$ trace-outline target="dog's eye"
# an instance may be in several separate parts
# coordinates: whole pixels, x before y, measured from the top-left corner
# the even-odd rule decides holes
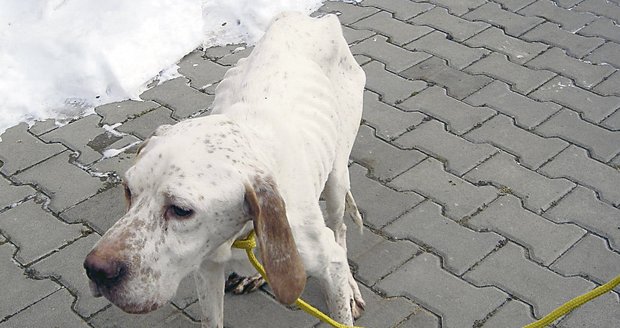
[[[174,205],[170,205],[166,211],[166,218],[176,218],[183,219],[191,217],[194,213],[193,209],[188,209],[184,208]]]

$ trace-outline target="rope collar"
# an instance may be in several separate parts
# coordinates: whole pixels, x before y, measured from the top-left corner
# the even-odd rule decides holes
[[[263,267],[259,262],[253,252],[253,250],[256,246],[255,232],[253,229],[245,239],[235,241],[232,246],[236,248],[245,250],[249,260],[255,268],[268,283],[269,283]],[[298,298],[295,303],[296,305],[307,313],[336,328],[363,328],[361,327],[343,325],[334,320],[322,312],[307,303],[300,298]]]

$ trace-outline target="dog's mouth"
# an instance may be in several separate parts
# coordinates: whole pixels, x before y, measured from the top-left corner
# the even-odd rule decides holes
[[[89,286],[92,296],[96,298],[103,296],[99,289],[99,288],[96,283],[89,279]]]
[[[127,298],[122,296],[117,292],[113,291],[108,288],[99,286],[91,280],[89,280],[89,285],[91,293],[94,297],[98,298],[103,296],[104,297],[113,304],[122,310],[127,313],[136,314],[142,314],[154,311],[162,306],[164,302],[153,301],[135,302],[127,300]]]

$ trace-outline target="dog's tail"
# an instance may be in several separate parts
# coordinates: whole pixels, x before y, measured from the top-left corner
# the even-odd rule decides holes
[[[356,203],[354,199],[350,190],[346,193],[345,200],[345,212],[349,214],[352,220],[357,224],[359,228],[361,234],[363,231],[363,220]]]

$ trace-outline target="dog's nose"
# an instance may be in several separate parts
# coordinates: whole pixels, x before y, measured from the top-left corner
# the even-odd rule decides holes
[[[94,282],[98,287],[111,287],[121,282],[127,273],[127,266],[121,261],[114,259],[109,259],[101,256],[97,256],[96,252],[91,252],[86,258],[84,262],[84,267],[86,271],[88,278]]]

